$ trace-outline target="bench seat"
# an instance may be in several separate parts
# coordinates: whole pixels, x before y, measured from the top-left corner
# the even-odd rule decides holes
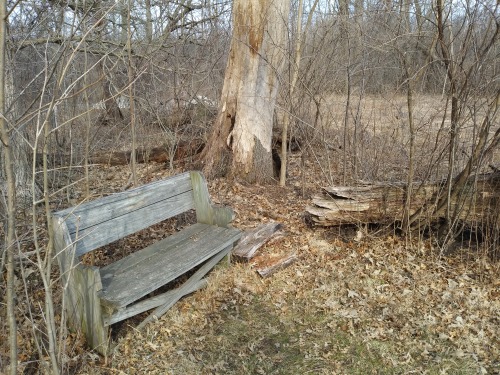
[[[107,266],[100,268],[102,287],[100,297],[103,302],[117,308],[124,307],[161,287],[202,263],[237,241],[242,234],[238,229],[218,227],[201,223],[197,223],[175,234]]]

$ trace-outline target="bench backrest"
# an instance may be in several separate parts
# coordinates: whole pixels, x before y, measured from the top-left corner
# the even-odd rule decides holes
[[[64,221],[72,243],[74,243],[75,254],[78,258],[86,253],[150,226],[199,206],[199,194],[193,193],[192,175],[196,183],[200,182],[205,183],[203,176],[198,172],[188,172],[123,192],[114,194],[86,203],[54,213],[53,215],[58,222]],[[200,194],[209,201],[206,184],[201,189],[207,192],[207,194]],[[196,191],[201,187],[195,184]]]

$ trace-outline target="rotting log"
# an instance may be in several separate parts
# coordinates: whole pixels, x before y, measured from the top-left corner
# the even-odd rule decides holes
[[[125,165],[130,163],[131,154],[131,150],[129,151],[102,152],[92,156],[90,158],[91,163],[98,164],[121,165]],[[144,163],[152,161],[159,163],[164,163],[170,161],[170,154],[172,151],[165,147],[155,147],[157,148],[145,149],[137,149],[136,151],[137,163]],[[202,150],[204,146],[203,142],[200,139],[188,142],[182,142],[177,145],[173,153],[173,160],[178,160],[199,154]]]
[[[335,226],[348,224],[371,223],[390,223],[403,220],[406,184],[370,183],[357,186],[332,186],[323,188],[322,193],[313,197],[312,202],[306,209],[306,213],[310,222],[318,226]],[[500,173],[492,173],[490,174],[478,175],[470,177],[468,182],[459,194],[453,194],[450,204],[451,210],[457,212],[457,218],[475,226],[479,222],[486,222],[493,218],[494,222],[498,219],[498,214],[500,207]],[[433,184],[414,184],[408,215],[414,215],[419,209],[423,217],[435,220],[445,217],[446,213],[444,209],[436,212],[435,207],[437,199],[444,193],[445,183],[441,182]]]
[[[117,151],[99,152],[89,156],[89,162],[93,164],[101,164],[114,166],[121,165],[128,165],[131,161],[131,150],[125,151]],[[167,147],[157,147],[153,148],[140,148],[136,149],[136,163],[145,163],[153,161],[159,163],[165,163],[170,160],[171,152]],[[202,151],[204,144],[200,138],[189,142],[181,142],[177,145],[173,155],[173,160],[176,161],[195,156]],[[48,160],[55,165],[67,165],[71,164],[72,155],[49,155]],[[41,154],[36,157],[41,164]],[[76,161],[73,158],[73,163]]]

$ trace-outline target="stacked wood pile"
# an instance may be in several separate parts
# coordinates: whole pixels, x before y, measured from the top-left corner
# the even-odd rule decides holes
[[[334,226],[346,224],[371,223],[389,223],[403,220],[407,187],[406,184],[398,184],[368,183],[353,187],[343,186],[332,186],[323,188],[322,193],[313,197],[312,202],[306,209],[307,216],[314,225],[323,226]],[[471,177],[464,188],[459,192],[454,192],[450,195],[451,199],[450,204],[451,212],[456,212],[459,219],[472,223],[485,222],[498,222],[500,207],[500,173],[493,173]],[[436,183],[434,184],[414,184],[412,191],[408,212],[409,216],[420,215],[437,220],[447,214],[445,209],[436,209],[439,200],[447,194],[445,183]]]

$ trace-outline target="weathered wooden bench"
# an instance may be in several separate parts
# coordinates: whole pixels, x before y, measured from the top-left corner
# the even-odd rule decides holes
[[[211,204],[205,179],[200,172],[188,172],[179,175],[53,213],[54,244],[64,289],[65,305],[68,322],[71,327],[84,333],[87,341],[92,348],[103,354],[107,353],[109,326],[137,314],[155,308],[154,316],[158,317],[183,296],[199,288],[206,273],[228,254],[241,235],[240,230],[228,226],[233,217],[233,210],[227,207],[217,207]],[[143,229],[192,209],[196,210],[197,223],[158,242],[102,268],[81,264],[81,257],[87,253]],[[202,265],[181,287],[150,298],[144,297],[187,272]]]

